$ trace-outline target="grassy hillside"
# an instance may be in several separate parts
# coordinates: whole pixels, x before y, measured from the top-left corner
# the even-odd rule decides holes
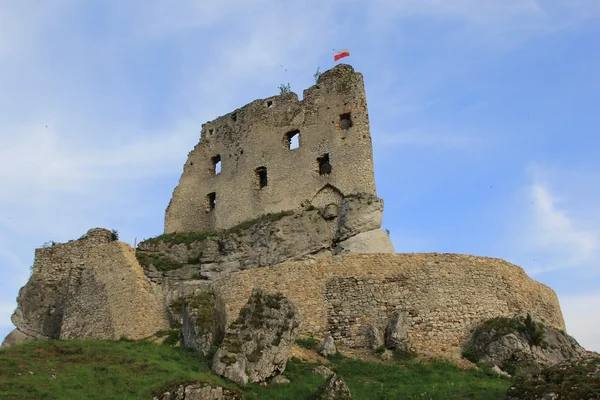
[[[153,393],[175,382],[199,380],[212,382],[244,392],[247,399],[306,399],[323,384],[325,378],[310,374],[316,364],[294,359],[289,362],[285,374],[292,382],[287,385],[270,385],[266,387],[255,385],[242,389],[217,377],[210,372],[210,361],[184,349],[144,342],[118,341],[42,341],[0,350],[0,400],[53,399],[151,399]],[[330,360],[330,367],[344,378],[356,399],[503,399],[511,381],[492,376],[479,371],[464,371],[445,362],[424,363],[414,360],[397,360],[388,364],[366,362],[339,356]]]

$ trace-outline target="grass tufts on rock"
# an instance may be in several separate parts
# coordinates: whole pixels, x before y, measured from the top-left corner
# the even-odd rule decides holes
[[[184,264],[178,261],[173,260],[162,254],[158,253],[149,253],[139,250],[135,254],[137,259],[141,266],[149,267],[151,265],[155,267],[159,271],[165,272],[177,269],[182,268]]]

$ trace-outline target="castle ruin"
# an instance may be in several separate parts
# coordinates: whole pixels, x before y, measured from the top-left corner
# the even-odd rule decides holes
[[[200,141],[189,154],[181,177],[165,214],[165,233],[178,232],[206,232],[229,228],[239,223],[257,218],[261,215],[299,209],[311,205],[318,208],[331,204],[340,205],[342,198],[359,193],[376,196],[373,166],[372,146],[363,77],[349,65],[341,64],[321,75],[315,85],[305,90],[301,102],[295,93],[286,93],[261,100],[256,100],[228,114],[202,125]]]

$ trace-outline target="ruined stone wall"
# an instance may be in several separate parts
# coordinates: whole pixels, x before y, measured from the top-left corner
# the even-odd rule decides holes
[[[19,292],[17,309],[12,318],[17,330],[28,337],[39,339],[91,338],[118,339],[123,336],[135,339],[141,339],[169,327],[163,289],[148,280],[134,255],[134,250],[127,244],[114,240],[110,231],[103,229],[91,229],[84,238],[46,248],[36,249],[32,277]]]
[[[354,347],[367,347],[370,343],[369,333],[371,325],[381,326],[396,308],[408,314],[409,338],[416,352],[457,355],[470,330],[481,321],[494,317],[528,313],[555,328],[566,329],[557,298],[552,289],[529,278],[521,268],[500,259],[465,255],[428,253],[424,254],[380,254],[337,256],[316,260],[287,262],[270,267],[237,272],[215,282],[215,288],[220,291],[226,304],[228,322],[234,320],[255,286],[272,291],[281,292],[298,306],[302,314],[301,335],[321,337],[331,334],[337,340]]]
[[[264,214],[298,209],[314,200],[320,206],[323,201],[338,203],[343,196],[360,192],[376,195],[373,167],[372,148],[363,78],[348,65],[341,64],[319,76],[317,84],[306,90],[302,102],[293,92],[253,102],[235,111],[202,125],[201,140],[189,154],[181,177],[166,211],[165,220],[165,232],[201,232],[225,229]],[[267,185],[261,188],[256,170],[260,167],[267,168]],[[299,132],[299,148],[290,150],[288,137],[294,132]],[[318,158],[328,154],[331,170],[319,170]],[[221,172],[215,175],[214,163],[221,159]],[[214,193],[214,209],[209,195]]]

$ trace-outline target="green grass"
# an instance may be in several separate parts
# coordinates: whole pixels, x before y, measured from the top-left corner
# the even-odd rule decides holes
[[[165,272],[181,268],[183,265],[182,263],[171,259],[161,254],[153,253],[149,253],[139,250],[135,254],[140,265],[144,266],[148,266],[152,265],[159,271]]]
[[[317,349],[318,345],[320,344],[318,340],[317,340],[313,338],[309,337],[307,338],[300,338],[296,339],[295,343],[301,347],[311,350],[312,349]]]
[[[207,362],[189,350],[145,342],[126,341],[75,340],[71,341],[40,341],[0,350],[0,399],[7,400],[71,399],[145,399],[151,399],[153,390],[168,386],[172,382],[196,380],[213,382],[233,387],[210,372]],[[50,379],[53,373],[57,374],[56,379]]]
[[[265,214],[257,218],[243,222],[228,229],[216,232],[179,232],[164,234],[158,236],[154,238],[146,239],[139,244],[142,248],[146,245],[156,245],[160,243],[164,243],[171,246],[174,245],[185,244],[189,249],[192,243],[204,240],[211,237],[218,237],[225,236],[229,234],[234,234],[258,224],[277,221],[286,216],[293,215],[294,211],[281,211],[283,212]]]
[[[215,376],[209,371],[210,357],[202,357],[184,349],[144,342],[124,341],[42,341],[0,350],[0,396],[3,400],[64,399],[148,399],[159,390],[169,387],[178,382],[205,381],[244,391],[247,399],[309,399],[325,382],[325,377],[313,375],[311,371],[317,364],[294,359],[289,362],[284,373],[292,382],[286,385],[273,384],[263,387],[254,383],[242,389]],[[350,388],[354,399],[503,399],[512,381],[494,376],[483,371],[468,370],[464,371],[444,361],[422,362],[415,359],[395,361],[387,364],[371,363],[339,356],[330,358],[329,367],[342,376]],[[58,374],[56,379],[49,379],[52,373]]]

